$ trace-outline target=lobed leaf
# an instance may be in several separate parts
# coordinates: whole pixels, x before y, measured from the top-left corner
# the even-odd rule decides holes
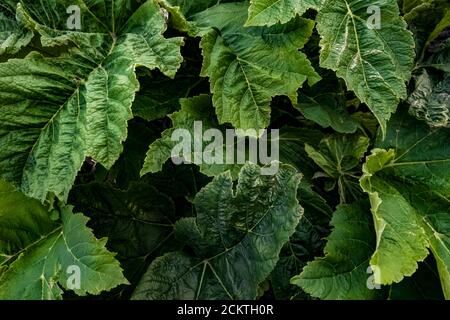
[[[0,247],[0,256],[5,259],[0,262],[0,266],[3,270],[0,276],[0,299],[8,299],[12,300],[21,299],[62,299],[63,289],[73,289],[77,295],[99,294],[104,290],[109,290],[119,285],[128,283],[122,274],[122,270],[112,254],[105,249],[106,238],[97,240],[92,233],[86,226],[88,219],[81,214],[72,214],[72,207],[68,206],[61,209],[61,223],[53,221],[47,211],[38,201],[30,199],[14,189],[10,184],[0,182],[0,228],[1,232]],[[78,267],[80,278],[79,287],[71,286],[72,266]]]
[[[377,119],[384,134],[386,130],[386,124],[396,109],[401,99],[406,99],[407,95],[405,82],[410,80],[414,59],[414,43],[411,33],[407,30],[405,21],[399,16],[399,11],[396,1],[386,0],[378,0],[369,2],[358,0],[326,0],[317,17],[317,28],[321,37],[320,66],[336,71],[337,75],[345,80],[348,88],[354,92],[362,102],[366,103]],[[369,8],[379,8],[381,16],[380,29],[370,21],[373,13]]]
[[[86,30],[78,31],[65,31],[65,20],[59,14],[67,3],[50,1],[45,5],[23,0],[19,6],[20,15],[40,34],[44,47],[72,43],[76,46],[58,57],[45,57],[33,51],[24,59],[13,59],[0,64],[0,98],[2,102],[0,116],[0,176],[18,186],[26,194],[43,202],[49,194],[54,194],[64,201],[86,156],[91,157],[109,169],[122,152],[122,143],[127,135],[127,121],[132,118],[131,106],[139,86],[134,71],[135,67],[141,65],[152,69],[159,68],[165,75],[173,77],[181,62],[180,48],[182,38],[165,39],[162,35],[166,27],[160,9],[155,0],[149,0],[139,7],[125,23],[120,25],[126,8],[123,1],[116,2],[105,0],[104,6],[114,5],[114,14],[99,9],[99,15],[95,17],[90,10],[98,9],[100,3],[89,3],[90,7],[79,1]]]
[[[292,167],[282,166],[275,176],[261,176],[260,167],[253,165],[245,165],[240,173],[238,185],[234,192],[232,179],[229,173],[219,175],[196,195],[194,203],[197,210],[197,218],[188,218],[180,220],[175,227],[176,236],[190,247],[194,251],[173,252],[156,259],[151,265],[139,284],[133,296],[134,299],[255,299],[257,295],[258,285],[265,280],[276,265],[281,248],[293,233],[300,219],[302,211],[296,198],[296,190],[301,178]]]

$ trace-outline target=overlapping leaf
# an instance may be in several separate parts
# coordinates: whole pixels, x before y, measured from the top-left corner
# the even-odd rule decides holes
[[[231,3],[215,6],[193,16],[193,20],[199,28],[205,29],[200,34],[204,34],[201,43],[204,59],[202,75],[210,78],[214,106],[220,123],[231,123],[236,129],[254,129],[259,130],[268,127],[270,120],[270,103],[273,97],[279,95],[286,95],[295,103],[297,96],[297,90],[307,79],[311,85],[317,82],[320,78],[311,66],[305,55],[298,51],[307,41],[312,32],[313,22],[309,20],[298,18],[286,25],[278,25],[268,28],[243,28],[247,15],[247,5],[243,3]]]
[[[270,132],[259,141],[253,138],[249,138],[255,147],[251,149],[245,145],[245,139],[237,136],[235,131],[218,124],[210,96],[206,95],[201,95],[196,97],[180,100],[181,110],[169,116],[172,121],[172,127],[163,132],[161,138],[156,140],[150,146],[140,175],[161,171],[165,162],[170,159],[178,164],[185,163],[192,163],[198,165],[202,173],[211,176],[230,170],[233,180],[237,178],[238,174],[245,162],[250,161],[254,163],[269,164],[261,162],[261,155],[267,152],[261,150],[260,143],[268,146],[267,150],[278,150],[278,154],[271,154],[266,160],[277,160],[295,167],[310,178],[316,169],[312,163],[308,163],[308,156],[305,151],[305,144],[309,143],[315,145],[319,143],[322,136],[321,132],[316,130],[287,127],[281,128],[276,136]],[[220,136],[209,140],[205,138],[205,133],[214,128]]]
[[[380,296],[381,291],[375,290],[370,290],[367,284],[370,276],[367,271],[371,254],[375,246],[375,236],[368,206],[362,202],[349,205],[341,205],[333,215],[331,223],[334,228],[329,237],[325,250],[325,257],[316,259],[305,267],[300,275],[293,278],[292,283],[298,285],[313,296],[323,299],[372,299]]]
[[[377,236],[377,246],[370,262],[374,269],[376,282],[387,284],[401,281],[404,276],[410,276],[416,271],[418,262],[424,260],[430,247],[436,260],[444,295],[449,298],[449,272],[450,268],[449,243],[449,228],[450,206],[448,201],[450,194],[450,151],[445,146],[450,136],[449,129],[433,129],[402,112],[391,120],[386,140],[377,144],[380,149],[374,149],[363,168],[364,174],[360,184],[370,197]]]
[[[207,186],[198,193],[194,201],[197,211],[197,217],[180,220],[175,227],[176,236],[192,249],[194,253],[182,252],[175,252],[156,259],[142,279],[134,294],[134,299],[254,299],[257,295],[258,286],[270,273],[276,265],[281,248],[293,233],[301,215],[301,209],[296,198],[296,192],[300,177],[292,167],[282,166],[275,176],[261,176],[260,167],[253,165],[245,165],[241,171],[236,191],[233,191],[233,183],[229,173],[219,175]]]
[[[212,106],[211,97],[208,95],[203,95],[193,98],[180,100],[181,110],[171,115],[173,127],[163,132],[162,137],[151,144],[143,167],[140,174],[155,173],[161,171],[164,163],[171,158],[178,158],[177,162],[193,163],[200,166],[202,171],[206,174],[212,176],[226,171],[227,170],[232,170],[232,174],[235,178],[243,164],[235,164],[233,160],[227,163],[226,148],[227,148],[226,141],[215,141],[209,142],[204,140],[203,136],[206,131],[210,129],[221,129],[220,133],[225,137],[225,130],[219,126]],[[214,150],[222,150],[222,157],[218,158],[214,163],[205,163],[204,158],[204,153],[207,146],[213,144],[214,148],[210,151],[214,154]],[[233,140],[229,146],[234,150],[235,148]]]
[[[255,26],[272,25],[278,23],[285,23],[289,21],[297,15],[301,15],[308,9],[312,8],[318,10],[323,2],[322,0],[250,0],[249,16],[245,26]]]
[[[18,52],[21,48],[25,46],[32,40],[33,34],[30,30],[26,29],[24,25],[16,18],[15,13],[14,1],[3,1],[5,2],[0,4],[0,55],[5,53],[10,54],[14,54]]]
[[[88,219],[79,213],[73,215],[71,207],[64,207],[61,211],[61,223],[53,221],[46,210],[38,201],[27,198],[7,183],[0,182],[0,258],[0,266],[3,270],[0,277],[0,299],[61,299],[64,289],[73,289],[78,295],[97,294],[104,290],[109,290],[128,281],[123,276],[119,263],[115,260],[114,255],[105,249],[106,239],[97,240],[86,226]],[[71,267],[79,271],[79,287],[72,286],[69,278],[72,274]]]
[[[406,24],[399,15],[399,11],[396,1],[386,0],[378,0],[369,2],[358,0],[326,0],[317,17],[317,28],[322,38],[320,44],[322,49],[320,59],[321,66],[334,70],[338,76],[345,80],[349,89],[354,91],[360,100],[367,104],[378,120],[384,133],[386,129],[386,123],[395,111],[401,99],[405,99],[407,95],[405,82],[410,79],[414,56],[414,43],[411,34],[406,28]],[[380,16],[377,22],[376,11],[379,10]]]
[[[43,45],[60,45],[73,43],[75,47],[59,57],[45,57],[34,52],[24,59],[16,59],[0,64],[1,109],[0,116],[0,175],[18,186],[28,195],[43,201],[50,192],[64,200],[85,157],[90,156],[109,169],[122,152],[121,142],[125,140],[127,133],[127,121],[132,117],[131,106],[139,86],[134,73],[135,66],[140,65],[153,69],[158,67],[165,75],[173,77],[181,61],[179,47],[182,42],[181,38],[164,39],[161,34],[165,29],[165,22],[159,7],[154,0],[147,1],[135,11],[127,21],[124,17],[131,14],[126,1],[104,1],[86,4],[81,1],[74,2],[80,6],[83,30],[77,31],[66,31],[66,20],[59,13],[74,3],[67,1],[51,1],[44,4],[31,1],[22,1],[18,10],[23,19],[40,34]]]
[[[308,155],[324,172],[316,175],[318,177],[323,176],[331,179],[332,184],[328,187],[332,190],[337,183],[341,203],[346,203],[348,198],[351,197],[355,200],[359,199],[361,191],[356,176],[359,164],[369,145],[369,138],[356,134],[352,135],[334,135],[323,139],[317,148],[306,144],[305,149]]]

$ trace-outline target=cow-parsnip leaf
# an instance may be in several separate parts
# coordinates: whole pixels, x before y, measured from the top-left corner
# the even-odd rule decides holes
[[[367,273],[370,257],[375,246],[375,236],[368,206],[365,202],[358,202],[350,205],[341,205],[333,215],[331,224],[334,228],[329,236],[325,249],[325,257],[316,259],[308,264],[303,270],[301,274],[292,279],[292,283],[298,285],[304,290],[314,296],[323,299],[372,299],[380,296],[380,292],[376,290],[370,290],[367,285],[370,274]]]
[[[396,1],[386,0],[379,0],[367,2],[356,0],[326,0],[317,17],[317,28],[321,37],[320,66],[336,71],[337,75],[345,80],[348,88],[354,92],[362,102],[366,103],[378,120],[384,134],[386,130],[386,124],[390,117],[395,111],[401,99],[406,99],[407,95],[405,82],[410,79],[414,60],[414,42],[411,34],[407,29],[406,23],[399,15],[399,10]],[[373,16],[376,10],[368,8],[378,8],[381,17]]]
[[[403,277],[412,275],[417,270],[417,263],[424,260],[430,248],[436,260],[444,295],[448,298],[450,293],[449,278],[450,262],[449,247],[450,225],[449,214],[450,206],[448,201],[450,194],[450,150],[444,147],[449,138],[450,130],[445,128],[431,130],[426,124],[415,119],[401,111],[391,120],[386,140],[377,142],[377,149],[372,150],[372,155],[368,157],[363,169],[364,175],[361,179],[361,185],[370,197],[377,236],[377,246],[370,263],[373,267],[376,281],[385,284],[402,281]]]
[[[144,66],[151,69],[159,68],[167,76],[173,77],[181,62],[180,47],[183,38],[165,39],[161,34],[165,31],[166,25],[159,6],[155,0],[150,0],[141,5],[134,13],[130,13],[125,1],[101,1],[85,3],[80,0],[78,4],[83,18],[82,25],[85,29],[78,31],[66,31],[66,20],[59,13],[66,9],[73,1],[49,1],[45,2],[21,1],[18,10],[27,24],[39,33],[43,46],[68,45],[73,44],[66,53],[56,57],[49,57],[33,52],[23,59],[13,59],[0,64],[0,99],[2,103],[0,107],[0,176],[12,182],[26,194],[44,202],[49,193],[65,200],[85,157],[89,156],[108,168],[112,166],[122,151],[122,143],[127,135],[127,121],[132,118],[131,106],[139,87],[134,70],[136,66]]]
[[[28,198],[7,183],[0,181],[0,255],[3,259],[0,263],[2,270],[0,277],[0,299],[29,299],[36,300],[61,299],[63,290],[73,290],[77,295],[99,294],[104,290],[109,290],[119,285],[129,283],[124,277],[118,261],[114,258],[115,254],[111,253],[105,248],[106,238],[97,240],[90,229],[86,227],[88,219],[80,213],[73,214],[71,206],[63,207],[60,212],[60,222],[53,221],[48,211],[36,200]],[[73,272],[78,269],[79,282],[77,286],[70,286],[78,281],[69,279]]]
[[[271,113],[270,104],[273,97],[286,94],[294,104],[297,99],[297,90],[306,80],[311,85],[320,80],[320,76],[315,72],[305,54],[299,51],[309,39],[314,25],[311,20],[300,18],[294,20],[288,24],[262,28],[254,27],[245,29],[244,24],[247,17],[246,3],[230,3],[215,6],[193,16],[193,20],[199,28],[203,29],[201,45],[204,58],[202,75],[210,78],[213,101],[217,116],[220,123],[230,123],[237,129],[253,129],[260,130],[268,127]]]
[[[270,176],[261,175],[259,166],[249,164],[243,167],[236,190],[233,190],[233,182],[230,173],[220,174],[196,195],[194,203],[197,210],[197,218],[186,218],[177,222],[175,226],[176,237],[191,247],[191,251],[173,252],[156,259],[141,280],[133,295],[133,299],[255,299],[257,295],[258,285],[266,279],[276,265],[281,248],[294,232],[302,213],[301,208],[296,198],[296,193],[300,178],[295,169],[289,166],[282,166],[277,174]]]

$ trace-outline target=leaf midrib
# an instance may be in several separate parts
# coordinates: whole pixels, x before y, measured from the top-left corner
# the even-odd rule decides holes
[[[203,259],[198,263],[191,267],[178,277],[178,278],[171,282],[171,285],[181,280],[185,276],[191,272],[195,269],[203,264],[208,264],[216,277],[219,277],[214,271],[211,264],[209,262],[225,254],[242,244],[245,239],[251,232],[246,232],[242,239],[235,244],[229,248],[225,248],[225,250],[217,254],[212,257]],[[251,231],[258,226],[269,213],[271,207],[269,207],[260,219],[255,223],[253,227],[247,231]],[[291,181],[295,177],[291,177],[284,186],[283,189],[285,190]],[[230,295],[227,289],[224,287],[226,294]],[[278,197],[282,194],[285,192],[279,192]],[[200,294],[200,289],[198,289],[197,296]],[[272,203],[276,203],[275,199]],[[223,282],[219,279],[220,283]],[[200,282],[199,285],[200,287]]]
[[[23,253],[28,251],[33,247],[39,244],[43,241],[45,241],[56,233],[62,231],[63,226],[62,225],[57,227],[33,242],[26,246],[26,247],[21,249],[12,255],[10,255],[8,259],[0,263],[0,266],[6,265],[8,262],[14,259],[19,256]]]
[[[58,109],[41,129],[39,129],[39,135],[31,148],[29,152],[26,160],[24,163],[24,169],[25,169],[26,165],[30,162],[31,157],[35,150],[41,138],[44,131],[49,128],[49,127],[57,117],[67,105],[69,101],[75,97],[75,96],[80,94],[80,89],[85,86],[87,81],[92,73],[98,70],[103,68],[102,64],[111,54],[115,48],[117,43],[117,38],[111,37],[112,41],[110,49],[107,55],[105,55],[101,62],[94,68],[84,77],[83,82],[79,80],[79,85],[75,89],[73,93],[66,99],[64,103],[60,105]],[[22,177],[21,182],[23,183],[25,176],[25,170],[22,171]]]

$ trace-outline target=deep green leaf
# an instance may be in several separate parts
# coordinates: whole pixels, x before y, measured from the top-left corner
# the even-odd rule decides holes
[[[428,246],[436,259],[444,295],[448,298],[450,293],[449,282],[450,258],[449,251],[449,224],[450,168],[447,164],[450,160],[450,150],[444,147],[450,137],[449,129],[433,129],[409,116],[404,112],[399,112],[390,122],[386,140],[377,144],[380,149],[373,150],[364,167],[364,175],[361,180],[361,186],[370,196],[377,235],[377,248],[371,260],[377,282],[388,284],[401,281],[404,276],[410,276],[416,271],[418,262],[423,261],[428,254]]]
[[[293,168],[283,165],[275,176],[260,176],[260,167],[253,165],[246,165],[241,171],[236,191],[233,191],[233,183],[229,173],[219,175],[207,186],[198,193],[194,201],[197,211],[197,218],[189,218],[180,220],[175,227],[177,238],[184,241],[193,251],[170,253],[154,261],[136,289],[133,299],[255,299],[257,295],[258,285],[267,278],[277,263],[281,248],[293,233],[299,221],[302,211],[296,198],[296,192],[300,177]]]
[[[298,99],[298,103],[293,106],[302,112],[306,119],[313,121],[317,123],[324,128],[330,127],[340,133],[354,133],[358,127],[358,122],[353,118],[350,115],[346,108],[345,90],[340,82],[327,79],[325,79],[315,84],[311,89],[303,89],[300,93]]]
[[[313,296],[323,299],[373,299],[382,296],[383,290],[369,289],[370,274],[368,270],[370,257],[375,247],[376,240],[368,207],[363,201],[349,205],[341,205],[334,214],[331,223],[334,228],[329,237],[325,250],[325,257],[316,259],[305,267],[300,275],[293,278],[292,283],[298,285]]]
[[[304,214],[295,232],[283,248],[280,254],[280,259],[271,275],[271,282],[274,294],[277,299],[308,299],[308,295],[297,286],[290,283],[291,278],[300,273],[307,262],[322,254],[325,243],[325,238],[329,233],[329,224],[333,211],[329,206],[324,198],[314,191],[303,179],[299,186],[297,196],[301,205],[304,209]]]
[[[271,112],[270,103],[274,96],[285,95],[289,97],[294,104],[297,99],[297,89],[307,80],[312,85],[320,79],[319,75],[313,69],[305,54],[298,51],[308,40],[313,28],[313,21],[299,18],[286,25],[267,28],[243,28],[247,16],[245,3],[233,3],[216,6],[206,10],[194,16],[194,20],[198,26],[205,29],[201,44],[204,58],[202,75],[210,78],[214,106],[220,123],[231,123],[236,129],[264,129],[269,126]]]
[[[434,258],[427,258],[424,262],[420,263],[417,271],[410,277],[405,277],[403,281],[392,285],[389,291],[389,299],[394,300],[441,300],[444,298],[440,287],[439,277],[436,271],[436,264],[432,259]]]
[[[324,174],[316,174],[317,178],[322,176],[333,179],[331,180],[337,183],[340,196],[341,203],[346,203],[350,195],[355,200],[359,199],[361,191],[357,181],[358,167],[361,159],[367,150],[369,143],[369,138],[355,134],[353,135],[334,135],[323,139],[317,148],[311,146],[306,143],[305,148],[308,155],[324,172]]]

